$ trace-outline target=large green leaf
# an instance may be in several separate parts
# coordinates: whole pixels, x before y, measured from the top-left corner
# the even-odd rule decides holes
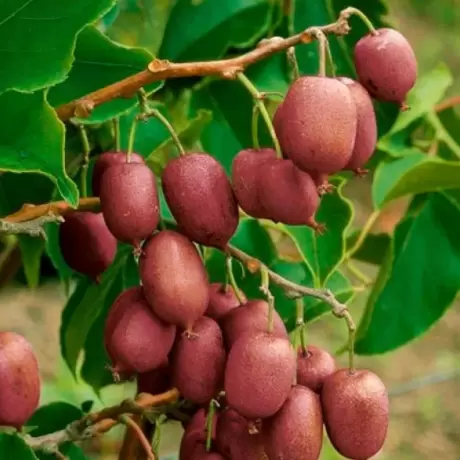
[[[272,2],[265,0],[220,0],[218,5],[212,1],[204,1],[178,0],[170,14],[160,52],[160,57],[176,61],[192,61],[219,58],[230,46],[242,47],[251,45],[267,31],[272,12]]]
[[[0,95],[0,110],[2,121],[0,128],[0,170],[18,173],[27,172],[39,173],[45,175],[55,183],[62,197],[72,205],[76,205],[78,201],[78,190],[76,185],[68,176],[64,167],[64,125],[60,122],[55,113],[46,100],[45,92],[41,91],[31,94],[25,94],[12,91],[8,91]]]
[[[31,91],[46,87],[63,80],[70,69],[73,61],[72,55],[77,33],[87,24],[94,21],[112,6],[115,0],[88,0],[81,2],[76,2],[72,0],[61,0],[57,2],[53,0],[16,0],[0,2],[0,41],[3,45],[0,50],[0,58],[3,70],[0,76],[0,93],[7,89],[13,89],[21,91]]]
[[[0,448],[1,458],[7,460],[38,460],[34,453],[27,445],[24,441],[18,434],[0,433]]]
[[[54,267],[57,271],[61,280],[67,282],[72,276],[75,272],[68,266],[63,257],[62,253],[60,249],[59,238],[59,225],[52,223],[50,223],[45,226],[46,240],[46,252],[52,263]]]
[[[392,264],[389,271],[387,262],[382,269],[385,273],[375,288],[376,292],[371,295],[363,320],[359,327],[356,351],[360,354],[374,354],[383,353],[397,348],[426,332],[445,312],[453,301],[460,287],[460,241],[457,234],[457,229],[460,225],[460,211],[458,204],[445,195],[434,193],[422,208],[418,215],[405,220],[396,228],[392,257],[386,260]]]
[[[381,163],[377,169],[373,183],[372,194],[375,207],[380,208],[389,201],[410,194],[416,194],[443,190],[460,188],[460,163],[426,156],[426,155],[420,152],[415,152],[411,154],[389,162]]]
[[[380,265],[384,258],[390,244],[391,238],[388,234],[382,233],[377,234],[368,234],[359,248],[353,255],[353,259],[359,260],[365,262],[376,265]],[[347,249],[352,248],[356,242],[360,234],[360,231],[356,231],[347,237]]]
[[[75,51],[75,61],[67,79],[58,85],[51,88],[49,92],[49,101],[54,107],[79,98],[89,93],[130,76],[145,69],[153,57],[145,50],[138,48],[127,48],[112,41],[101,32],[93,26],[87,26],[78,36]],[[96,107],[91,116],[80,121],[87,123],[99,123],[110,119],[119,114],[128,110],[137,104],[137,99],[135,95],[130,98],[118,98]],[[161,86],[161,82],[156,82],[148,87],[149,92],[155,90]]]

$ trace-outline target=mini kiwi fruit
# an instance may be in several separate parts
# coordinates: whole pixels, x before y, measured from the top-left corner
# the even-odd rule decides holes
[[[337,370],[337,365],[334,357],[324,349],[309,344],[304,350],[302,347],[299,348],[297,358],[297,383],[309,388],[319,394],[323,385],[324,380],[331,375]]]
[[[215,320],[219,320],[231,310],[240,306],[240,302],[238,299],[232,286],[221,283],[211,283],[210,288],[210,300],[205,315]],[[243,293],[241,292],[245,303],[247,300]]]

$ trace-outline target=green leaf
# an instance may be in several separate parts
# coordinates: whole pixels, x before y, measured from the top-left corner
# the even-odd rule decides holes
[[[373,183],[372,194],[375,208],[380,208],[391,200],[410,194],[416,194],[451,189],[460,188],[460,163],[426,156],[425,154],[418,152],[395,160],[390,162],[381,163],[376,171]]]
[[[47,237],[45,245],[47,254],[58,273],[61,280],[67,282],[75,273],[67,264],[64,259],[62,253],[60,249],[59,238],[59,226],[54,223],[50,223],[45,226],[45,232]]]
[[[18,434],[14,434],[0,433],[0,451],[2,454],[2,458],[5,458],[5,460],[38,460],[34,453],[27,445],[24,441]],[[6,453],[7,457],[3,457]]]
[[[93,460],[86,456],[83,451],[80,447],[72,443],[68,442],[61,445],[59,449],[62,455],[68,460]],[[56,454],[47,454],[39,452],[36,454],[39,460],[56,460]]]
[[[33,237],[26,235],[20,235],[18,236],[20,251],[21,249],[22,260],[25,276],[29,287],[33,289],[38,286],[40,277],[40,268],[41,256],[45,248],[45,243],[43,239],[38,237]]]
[[[387,234],[381,233],[383,234],[368,234],[359,248],[353,255],[353,259],[359,260],[365,262],[376,265],[380,265],[382,263],[391,241],[391,237]],[[359,237],[360,231],[356,231],[347,238],[347,248],[352,248]]]
[[[35,412],[26,425],[32,427],[36,427],[29,434],[32,436],[39,436],[51,433],[63,429],[72,422],[79,419],[84,415],[81,409],[76,407],[73,405],[66,402],[59,401],[45,405],[36,410]]]
[[[54,106],[66,103],[144,70],[153,58],[147,51],[139,48],[127,48],[112,41],[93,26],[87,26],[78,36],[75,51],[75,61],[67,78],[60,84],[51,88],[49,92],[49,101]],[[135,94],[132,98],[118,98],[103,104],[95,108],[90,117],[78,120],[85,123],[98,123],[106,121],[128,110],[137,105],[137,98]],[[149,93],[161,88],[162,82],[156,82],[146,87]]]
[[[460,225],[460,209],[456,203],[445,195],[434,193],[422,208],[419,214],[400,223],[396,229],[392,255],[385,266],[392,260],[390,270],[384,272],[369,301],[363,320],[358,329],[358,338],[355,352],[366,355],[383,353],[398,348],[427,331],[446,311],[453,301],[460,287],[460,241],[457,234],[457,229]]]
[[[72,55],[75,44],[76,35],[85,25],[94,21],[113,6],[114,0],[88,0],[82,3],[76,3],[72,0],[41,0],[40,2],[31,0],[17,0],[12,2],[7,1],[2,3],[0,7],[0,42],[4,45],[0,51],[0,58],[3,70],[0,77],[0,94],[7,89],[14,89],[20,91],[34,91],[51,85],[63,80],[69,71],[73,61]]]
[[[191,61],[212,59],[220,57],[230,47],[246,47],[250,46],[267,31],[272,12],[272,4],[266,0],[220,0],[218,7],[212,1],[202,1],[178,0],[170,14],[159,55],[163,58],[176,61]],[[177,38],[180,32],[180,39]]]
[[[72,373],[75,375],[77,363],[80,352],[83,348],[88,334],[93,324],[102,310],[105,299],[116,280],[118,275],[121,271],[132,248],[123,245],[119,250],[114,262],[102,276],[102,282],[98,285],[85,278],[80,281],[75,291],[69,300],[63,311],[60,331],[61,353]]]
[[[293,240],[303,260],[313,275],[314,283],[315,287],[323,287],[331,273],[333,273],[342,260],[346,247],[344,235],[348,228],[353,217],[353,209],[350,202],[342,194],[342,188],[344,183],[341,183],[333,194],[323,195],[320,206],[316,214],[316,220],[326,225],[326,230],[323,235],[319,235],[312,229],[305,226],[278,226],[282,231],[287,233]]]
[[[60,195],[73,206],[77,205],[79,196],[76,184],[70,179],[65,171],[64,162],[64,125],[60,122],[55,113],[46,100],[45,93],[41,91],[31,94],[23,94],[13,91],[9,91],[0,95],[0,102],[2,123],[0,127],[0,170],[17,173],[30,172],[43,174],[53,181],[57,185]]]

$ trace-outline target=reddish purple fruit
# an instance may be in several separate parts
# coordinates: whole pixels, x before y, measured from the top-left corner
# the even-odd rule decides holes
[[[196,446],[193,452],[192,456],[190,460],[225,460],[223,456],[218,453],[214,452],[208,452],[206,451],[206,447],[204,443],[201,443]]]
[[[323,421],[319,396],[307,388],[297,385],[290,390],[289,396],[281,408],[274,416],[264,420],[262,429],[265,450],[270,460],[319,460],[323,439]]]
[[[235,232],[239,221],[238,206],[231,185],[223,168],[213,157],[206,153],[188,153],[169,162],[164,170],[162,177],[162,185],[166,200],[173,215],[184,234],[192,240],[200,244],[225,250],[228,242]]]
[[[343,169],[351,158],[355,137],[357,122],[356,108],[348,88],[336,79],[317,76],[305,76],[299,78],[292,84],[285,97],[280,115],[274,115],[275,129],[282,151],[300,169],[306,172],[315,171],[319,173],[331,174]]]
[[[296,373],[296,353],[288,340],[265,333],[253,336],[245,335],[235,342],[229,353],[225,374],[225,391],[228,404],[242,415],[250,420],[272,416],[281,408],[288,396]]]
[[[140,250],[140,243],[154,232],[159,222],[159,201],[158,197],[156,179],[153,173],[145,164],[133,163],[125,163],[111,166],[102,176],[100,194],[101,208],[108,227],[115,237],[122,242],[133,245],[136,249]]]
[[[264,453],[263,442],[261,433],[253,429],[249,421],[232,408],[226,408],[219,416],[216,429],[216,446],[218,451],[227,459],[252,459],[261,460],[265,458]]]
[[[102,213],[82,212],[73,212],[65,215],[65,221],[59,226],[59,241],[61,252],[65,261],[70,268],[93,279],[94,281],[98,282],[101,275],[113,262],[117,249],[117,242],[115,238],[109,230],[106,224]]]
[[[266,148],[262,149],[248,149],[240,151],[235,157],[232,164],[232,179],[233,187],[239,206],[249,215],[256,218],[265,218],[265,212],[261,205],[259,195],[260,182],[264,180],[263,178],[259,182],[259,170],[261,165],[269,159],[276,158],[276,153],[273,149]]]
[[[210,299],[205,315],[218,321],[230,311],[241,305],[234,291],[233,287],[229,285],[225,287],[225,285],[221,283],[212,283],[210,286]],[[243,293],[241,294],[245,303],[247,300]]]
[[[140,261],[140,275],[144,288],[145,294],[154,312],[166,322],[177,325],[190,332],[194,322],[205,313],[209,302],[210,291],[207,273],[196,247],[187,237],[174,231],[166,230],[155,234],[145,243]]]
[[[336,362],[333,356],[324,349],[312,345],[308,345],[305,351],[303,348],[298,350],[297,363],[297,382],[298,384],[309,388],[319,394],[323,385],[324,380],[331,375],[337,370]]]
[[[40,396],[40,380],[38,364],[30,343],[21,335],[11,332],[0,332],[0,426],[9,426],[19,429],[24,425],[38,407]]]
[[[384,384],[378,376],[367,370],[357,370],[352,373],[347,369],[340,369],[324,381],[321,396],[321,401],[324,420],[328,436],[332,444],[338,452],[349,459],[360,460],[366,460],[377,454],[383,446],[387,434],[389,411],[389,404],[387,391]]]
[[[267,302],[262,300],[252,300],[232,310],[222,318],[220,322],[223,331],[227,349],[230,349],[238,339],[246,335],[254,335],[262,332],[266,332],[268,328],[268,322],[269,306]],[[274,326],[273,331],[273,335],[279,337],[287,339],[288,335],[285,325],[278,313],[274,310],[273,315]]]
[[[356,43],[354,51],[354,61],[359,80],[372,96],[379,100],[396,102],[405,108],[405,97],[415,84],[417,77],[417,61],[411,45],[401,33],[391,28],[382,28],[363,37]]]
[[[112,306],[106,321],[104,336],[106,350],[112,362],[112,369],[115,374],[122,372],[134,372],[143,373],[151,371],[162,365],[166,359],[173,345],[176,331],[175,326],[167,324],[157,317],[151,309],[144,295],[141,287],[132,287],[121,293]]]
[[[99,196],[102,177],[106,170],[110,167],[114,165],[122,164],[127,162],[127,154],[123,152],[105,152],[100,155],[97,159],[94,165],[93,173],[92,178],[92,188],[93,196]],[[143,157],[135,153],[132,153],[130,159],[131,163],[144,163]]]
[[[166,358],[160,365],[153,370],[145,373],[141,373],[137,375],[137,389],[138,393],[160,394],[166,391],[172,387],[171,378],[171,371],[168,358]]]
[[[220,327],[213,319],[206,317],[200,317],[193,326],[193,335],[182,335],[175,346],[171,364],[172,370],[172,380],[173,384],[184,398],[197,404],[208,403],[223,388],[223,383],[226,359],[226,352],[224,346],[222,333]]]

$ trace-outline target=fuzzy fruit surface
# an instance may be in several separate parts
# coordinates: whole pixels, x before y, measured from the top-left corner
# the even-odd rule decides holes
[[[317,393],[320,392],[325,379],[334,373],[337,369],[336,361],[333,356],[324,349],[311,345],[310,345],[304,350],[300,348],[297,355],[297,382],[298,384],[309,388]]]
[[[320,201],[317,190],[317,186],[309,174],[300,170],[294,165],[292,161],[285,159],[273,159],[265,162],[260,168],[260,177],[264,179],[260,184],[260,202],[264,210],[267,217],[275,222],[279,222],[290,225],[307,225],[316,228],[318,225],[314,218],[315,213],[318,208]]]
[[[287,399],[279,411],[272,417],[263,420],[262,432],[264,439],[264,448],[269,460],[319,460],[323,439],[323,421],[319,396],[310,389],[297,385],[292,388]]]
[[[145,373],[141,373],[137,375],[137,392],[140,393],[158,394],[162,393],[166,391],[172,387],[171,380],[171,371],[169,361],[167,357],[160,365],[153,370]]]
[[[166,230],[160,232],[153,236],[145,243],[139,265],[141,278],[146,296],[154,312],[165,321],[190,331],[195,321],[204,314],[209,302],[210,292],[208,276],[199,254],[193,243],[186,236],[174,231]]]
[[[220,322],[224,335],[225,343],[228,350],[230,350],[235,342],[240,338],[246,335],[253,335],[267,331],[268,325],[269,306],[267,302],[262,300],[252,300],[232,310],[222,318]],[[277,337],[288,339],[288,333],[283,321],[275,309],[273,313],[273,335]]]
[[[321,394],[321,401],[324,420],[328,436],[332,444],[338,452],[349,459],[358,460],[366,460],[377,454],[383,446],[387,434],[389,411],[389,402],[386,388],[378,376],[367,370],[356,370],[352,375],[348,369],[340,369],[325,380]]]
[[[415,84],[417,77],[417,60],[411,45],[401,33],[391,28],[376,29],[376,34],[369,34],[361,38],[356,44],[354,50],[354,62],[359,80],[372,96],[378,99],[403,104],[407,94]]]
[[[246,335],[235,342],[229,353],[225,373],[225,383],[224,387],[228,404],[242,415],[250,420],[272,416],[281,408],[287,398],[296,373],[296,353],[288,340],[265,333],[254,336]]]
[[[251,433],[249,421],[232,408],[226,408],[219,416],[216,431],[216,446],[218,451],[226,458],[231,460],[242,459],[253,459],[260,460],[265,459],[262,436],[260,432]]]
[[[260,184],[264,178],[259,179],[259,170],[261,165],[268,160],[276,157],[276,153],[274,149],[265,148],[263,149],[248,149],[240,151],[233,160],[232,165],[232,182],[234,191],[239,205],[249,215],[256,218],[266,218],[265,213],[260,202]]]
[[[320,173],[331,174],[343,169],[351,158],[354,143],[357,124],[357,116],[355,104],[348,89],[344,84],[333,78],[316,76],[304,76],[296,80],[289,89],[282,105],[280,115],[275,114],[274,121],[274,126],[282,151],[300,169],[305,172],[314,171]]]
[[[197,445],[194,450],[192,456],[190,460],[225,460],[223,456],[218,453],[214,452],[208,452],[206,451],[206,447],[204,443]]]
[[[141,287],[132,287],[121,293],[112,306],[106,321],[104,336],[105,344],[107,352],[112,361],[114,372],[132,371],[142,373],[148,372],[163,365],[173,345],[176,331],[176,327],[161,320],[151,309],[144,295]]]
[[[0,426],[9,426],[19,429],[24,425],[38,407],[40,396],[40,381],[38,363],[35,355],[29,342],[21,335],[11,332],[0,332]]]
[[[117,248],[117,241],[108,228],[106,224],[102,213],[82,212],[79,211],[70,213],[65,216],[65,220],[59,227],[59,241],[61,252],[66,263],[74,270],[91,278],[96,281],[111,264],[113,262]]]
[[[346,77],[341,77],[337,79],[345,84],[349,89],[356,106],[357,112],[357,126],[355,142],[351,158],[344,169],[349,170],[356,170],[363,167],[373,154],[377,143],[377,122],[372,100],[367,90],[361,84],[356,81]]]
[[[105,152],[98,156],[94,166],[92,177],[92,190],[93,196],[100,197],[100,191],[102,176],[110,166],[127,163],[127,154],[123,152]],[[131,153],[130,162],[133,163],[145,163],[143,157],[135,153]]]
[[[205,315],[215,320],[219,320],[230,311],[240,306],[240,303],[234,291],[233,287],[229,285],[225,287],[222,283],[212,283],[210,286],[210,299]],[[244,302],[247,300],[243,293]]]
[[[165,168],[162,177],[162,185],[166,200],[173,215],[184,234],[197,243],[216,248],[224,249],[236,230],[239,220],[238,206],[229,180],[221,164],[207,153],[196,152],[184,155],[170,161]]]
[[[175,345],[171,361],[173,384],[184,398],[197,404],[208,403],[222,389],[223,385],[226,357],[222,332],[217,322],[210,318],[203,316],[194,323],[193,330],[194,335],[190,336],[183,334]]]
[[[154,174],[145,164],[133,163],[124,163],[112,166],[102,175],[100,194],[101,208],[108,227],[115,237],[122,242],[139,247],[142,240],[148,238],[156,228],[159,222],[159,203],[156,179]]]

